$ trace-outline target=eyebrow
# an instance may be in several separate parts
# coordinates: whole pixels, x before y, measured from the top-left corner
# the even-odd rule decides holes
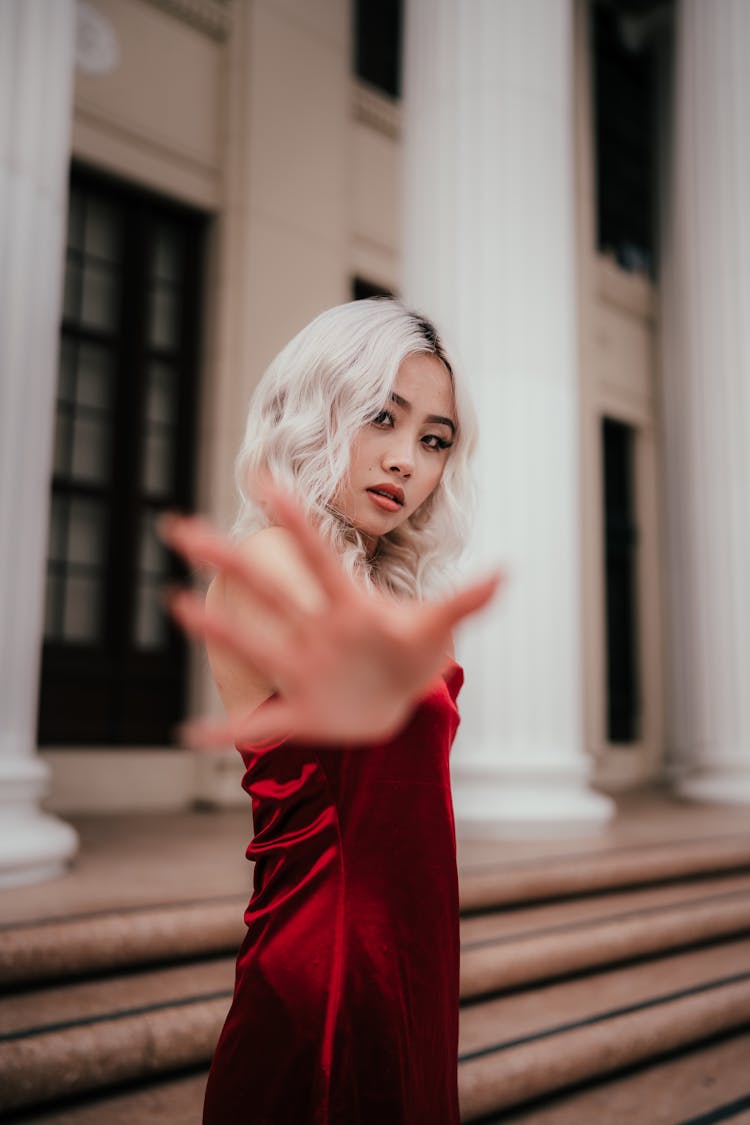
[[[431,414],[426,416],[426,421],[437,424],[447,425],[455,436],[456,428],[454,421],[447,417]],[[411,410],[411,403],[393,391],[390,398],[398,405],[407,410]]]

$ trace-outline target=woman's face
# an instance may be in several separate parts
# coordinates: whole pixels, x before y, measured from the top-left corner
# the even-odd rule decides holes
[[[403,524],[431,494],[441,479],[457,425],[451,378],[444,364],[431,353],[414,353],[401,362],[391,400],[380,414],[360,429],[352,445],[349,476],[334,496],[335,509],[365,535],[369,552],[373,551],[379,537]]]

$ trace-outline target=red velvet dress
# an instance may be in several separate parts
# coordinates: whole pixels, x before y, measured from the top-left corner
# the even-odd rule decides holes
[[[247,933],[238,953],[233,1000],[211,1064],[204,1107],[204,1125],[459,1125],[457,1086],[459,968],[459,917],[455,835],[448,755],[460,720],[455,702],[464,674],[455,661],[422,698],[407,726],[389,742],[347,749],[284,743],[261,750],[239,745],[246,768],[243,785],[252,798],[255,835],[245,854],[255,862],[253,895],[245,913]]]

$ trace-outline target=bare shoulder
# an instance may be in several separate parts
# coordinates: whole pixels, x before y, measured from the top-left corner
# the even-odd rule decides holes
[[[236,545],[242,557],[250,563],[255,574],[272,582],[287,600],[303,609],[313,609],[322,604],[323,594],[290,532],[284,528],[275,526],[260,530]],[[267,669],[254,664],[210,640],[206,640],[208,659],[217,688],[227,711],[253,709],[271,695],[276,688]],[[232,619],[234,625],[248,634],[271,642],[276,635],[279,626],[274,614],[265,610],[239,578],[219,573],[212,580],[206,593],[206,607]]]
[[[302,554],[291,532],[281,526],[272,526],[258,531],[236,544],[238,550],[260,577],[270,579],[289,597],[305,608],[315,608],[321,604],[322,593]],[[242,600],[242,588],[237,579],[218,574],[212,581],[207,592],[207,604],[216,601],[224,602]]]

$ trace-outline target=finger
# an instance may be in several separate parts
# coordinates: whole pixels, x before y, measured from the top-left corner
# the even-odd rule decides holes
[[[426,606],[429,629],[439,635],[452,628],[467,617],[484,608],[494,597],[500,586],[507,581],[507,574],[500,569],[470,584],[440,603],[433,603]]]
[[[266,479],[262,486],[263,492],[280,523],[293,533],[303,555],[330,600],[340,605],[347,600],[356,600],[356,587],[342,567],[336,554],[313,526],[292,495]]]
[[[295,725],[292,708],[287,702],[270,698],[249,715],[245,712],[236,712],[222,719],[198,719],[185,722],[178,727],[178,740],[191,748],[218,747],[233,744],[244,744],[262,749],[287,740],[293,736]]]
[[[252,634],[240,634],[229,617],[215,610],[210,612],[206,609],[204,599],[193,591],[179,588],[167,587],[162,592],[162,599],[167,609],[187,633],[201,639],[210,639],[225,651],[246,661],[261,670],[270,679],[276,682],[283,679],[287,682],[294,681],[294,662],[288,658],[289,646],[268,637]]]
[[[209,564],[240,582],[244,590],[267,610],[293,625],[299,626],[308,615],[302,606],[289,598],[270,577],[257,570],[226,537],[219,532],[202,516],[183,517],[173,513],[165,513],[158,521],[159,534],[170,546],[192,562]]]

